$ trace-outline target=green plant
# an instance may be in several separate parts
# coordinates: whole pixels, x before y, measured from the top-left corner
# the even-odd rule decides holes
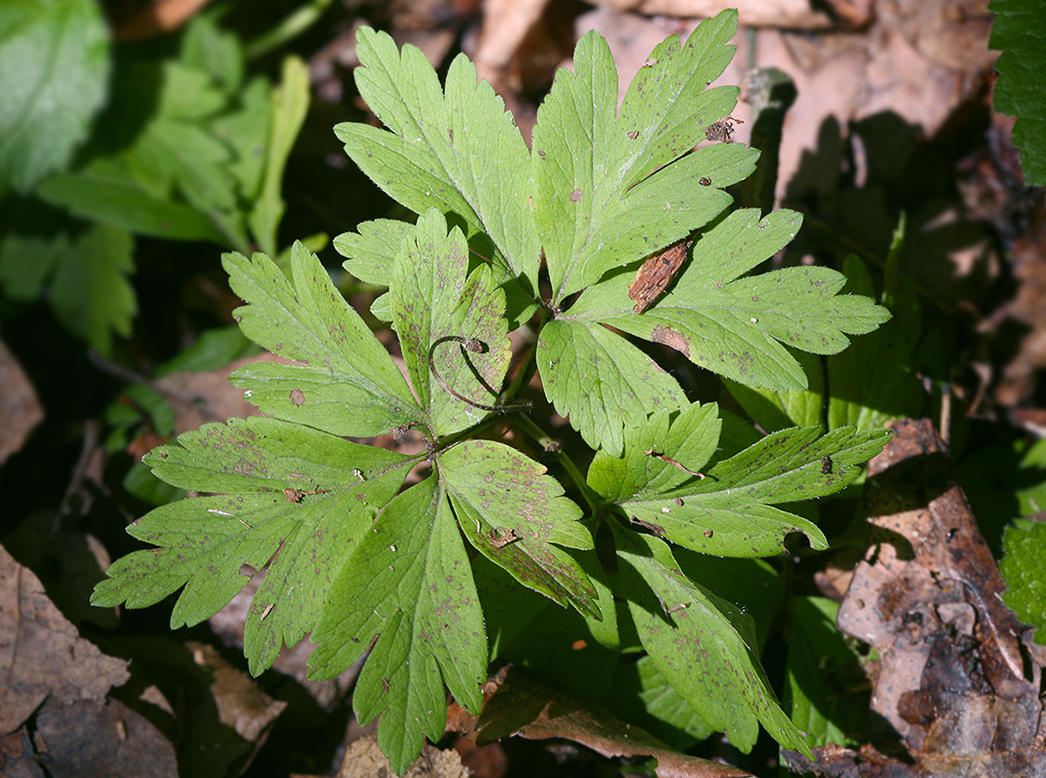
[[[45,297],[60,322],[103,354],[111,353],[113,335],[129,336],[137,305],[129,276],[134,272],[135,236],[177,240],[203,240],[246,252],[253,244],[272,255],[279,250],[277,232],[285,208],[280,189],[286,161],[305,116],[309,98],[307,67],[294,56],[284,60],[281,85],[273,87],[264,75],[249,76],[244,46],[234,33],[221,29],[211,15],[197,15],[181,34],[179,50],[162,57],[164,46],[114,53],[98,5],[90,0],[42,0],[15,4],[0,15],[0,88],[8,97],[0,111],[0,195],[12,192],[3,202],[6,225],[0,233],[0,282],[6,298],[17,305]]]
[[[488,665],[549,601],[571,610],[606,652],[646,651],[645,678],[679,699],[696,733],[727,729],[735,746],[750,750],[761,722],[784,747],[806,750],[804,736],[782,712],[760,667],[753,618],[711,589],[723,556],[740,559],[776,554],[788,533],[801,532],[817,550],[828,546],[816,524],[780,506],[833,493],[854,480],[888,436],[880,431],[791,427],[762,437],[713,403],[690,403],[677,381],[626,335],[672,347],[693,362],[743,384],[783,390],[805,388],[806,376],[790,349],[830,355],[889,318],[870,298],[838,294],[846,279],[828,268],[798,267],[745,275],[788,243],[800,225],[794,212],[733,211],[725,188],[751,173],[757,152],[735,143],[696,147],[736,103],[736,87],[707,88],[730,61],[737,14],[727,11],[701,25],[684,45],[674,36],[656,48],[617,110],[617,75],[608,47],[594,32],[580,39],[572,72],[562,71],[541,107],[530,152],[501,102],[463,56],[452,62],[444,89],[420,52],[365,28],[359,33],[358,89],[388,130],[353,123],[335,128],[351,158],[392,197],[420,215],[416,223],[376,220],[334,241],[355,277],[390,288],[371,311],[393,323],[408,378],[336,289],[315,256],[297,243],[288,279],[267,256],[225,255],[242,330],[255,342],[300,364],[253,364],[232,378],[268,416],[205,426],[146,457],[160,479],[206,495],[165,505],[133,524],[130,533],[154,546],[116,561],[93,595],[96,605],[147,606],[184,587],[172,613],[172,627],[206,620],[243,587],[242,565],[267,572],[246,618],[245,651],[254,674],[270,666],[280,649],[312,632],[314,677],[332,677],[372,648],[353,694],[361,722],[382,715],[379,741],[399,772],[445,727],[444,683],[466,709],[477,712]],[[684,267],[647,309],[629,297],[630,282],[643,264],[696,231]],[[589,445],[563,449],[537,421],[544,403],[533,405],[523,394],[538,368],[546,397]],[[411,428],[422,432],[426,450],[411,456],[350,440]],[[505,387],[512,358],[508,332],[522,325],[534,334],[534,343]]]
[[[1041,4],[1033,0],[992,0],[990,10],[996,14],[989,45],[994,49],[1002,51],[996,66],[1000,76],[993,98],[996,110],[1018,118],[1013,129],[1013,142],[1020,150],[1022,169],[1029,186],[1046,186],[1046,102],[1040,76],[1046,64],[1046,53],[1041,45],[1046,32],[1046,19]]]

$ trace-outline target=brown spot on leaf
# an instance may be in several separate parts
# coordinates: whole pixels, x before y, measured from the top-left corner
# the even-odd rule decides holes
[[[303,391],[299,388],[294,388],[289,395],[289,400],[296,406],[301,406],[305,401],[305,396]]]
[[[664,326],[656,326],[653,331],[651,338],[654,342],[665,344],[679,351],[688,357],[690,356],[689,343],[689,339],[681,333]]]
[[[582,194],[581,190],[575,189],[569,196],[571,202],[578,202],[582,199]]]

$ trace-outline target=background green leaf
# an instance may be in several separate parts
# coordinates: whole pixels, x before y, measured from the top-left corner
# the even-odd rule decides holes
[[[996,14],[989,43],[990,48],[1003,51],[995,65],[1000,76],[994,90],[993,99],[995,109],[1011,116],[1019,117],[1013,129],[1013,140],[1020,150],[1021,164],[1027,184],[1033,186],[1046,185],[1046,94],[1042,87],[1043,73],[1046,73],[1046,19],[1041,3],[1036,0],[992,0],[989,6],[990,11]]]
[[[1015,612],[1022,622],[1036,628],[1035,643],[1046,644],[1046,578],[1043,568],[1043,560],[1046,556],[1046,523],[1026,520],[1017,520],[1014,526],[1007,529],[1003,539],[1005,555],[1000,564],[1000,572],[1009,587],[1002,597],[1007,606]]]
[[[47,174],[61,170],[69,163],[76,148],[88,135],[91,119],[101,107],[106,96],[109,71],[109,33],[99,5],[91,0],[8,0],[0,17],[0,91],[5,97],[0,103],[0,187],[8,186],[25,193]]]

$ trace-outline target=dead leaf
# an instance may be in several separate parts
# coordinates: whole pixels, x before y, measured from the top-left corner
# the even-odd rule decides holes
[[[840,629],[874,646],[880,657],[871,704],[873,711],[892,727],[911,759],[898,760],[881,754],[871,744],[858,752],[836,748],[818,749],[815,764],[789,754],[790,767],[813,770],[817,775],[890,776],[1046,776],[1042,706],[1039,696],[1043,665],[1022,641],[1031,639],[1000,598],[1005,586],[960,489],[949,479],[944,448],[928,420],[902,420],[891,424],[896,436],[869,465],[868,496],[874,543],[857,567],[837,618]]]
[[[114,699],[104,703],[83,700],[67,705],[51,697],[36,715],[35,743],[38,761],[52,778],[80,778],[84,776],[120,776],[124,778],[177,778],[179,772],[173,744],[148,720]]]
[[[711,17],[728,8],[737,8],[740,25],[759,27],[775,27],[799,29],[824,29],[840,26],[829,14],[819,10],[814,10],[809,0],[600,0],[599,5],[615,11],[630,11],[649,16],[657,15],[690,18]],[[863,24],[870,16],[870,10],[860,14],[862,4],[846,3],[846,9],[852,9],[846,21],[851,17]]]
[[[44,771],[36,761],[31,740],[25,726],[16,731],[0,737],[0,775],[13,778],[46,778]]]
[[[317,645],[305,638],[293,646],[284,646],[272,666],[273,670],[295,679],[322,708],[329,711],[347,695],[363,666],[363,659],[359,660],[334,678],[323,681],[309,681],[307,662]],[[209,625],[226,646],[234,646],[242,651],[244,640],[243,634],[246,617],[253,597],[264,580],[265,571],[243,570],[249,573],[250,580],[233,598],[229,603],[208,620]]]
[[[606,757],[649,756],[657,759],[656,775],[660,778],[737,778],[751,775],[734,767],[686,755],[674,750],[642,729],[623,722],[611,713],[564,690],[552,687],[518,669],[505,667],[484,685],[484,707],[478,718],[453,703],[448,712],[448,731],[460,731],[481,746],[513,735],[533,740],[564,738],[582,744]]]
[[[214,647],[190,640],[185,646],[191,651],[196,664],[210,669],[213,679],[211,688],[221,723],[232,728],[243,739],[261,746],[270,726],[286,707],[288,703],[284,701],[277,701],[262,691],[258,684],[245,673],[237,669],[223,659]]]
[[[346,753],[338,773],[338,778],[375,778],[379,776],[392,776],[396,774],[392,769],[391,764],[379,747],[376,733],[372,733],[353,742]],[[470,771],[462,764],[460,756],[452,748],[442,752],[425,741],[421,756],[409,766],[403,778],[469,778]]]
[[[93,644],[79,637],[77,630],[60,612],[48,598],[40,581],[29,569],[19,564],[0,546],[0,695],[0,733],[7,733],[17,729],[47,697],[63,703],[89,701],[101,703],[111,686],[123,684],[129,677],[126,661],[106,656]]]
[[[34,427],[43,419],[44,413],[31,383],[15,357],[1,340],[0,342],[0,385],[5,389],[0,395],[0,464],[6,461],[10,455],[20,450]]]
[[[219,421],[232,417],[242,418],[259,413],[258,409],[244,398],[244,391],[229,382],[229,375],[240,367],[260,362],[277,362],[285,364],[293,364],[288,360],[266,352],[256,356],[235,361],[218,370],[191,372],[184,371],[170,373],[152,382],[149,386],[164,395],[175,411],[175,434],[198,429],[204,423]]]

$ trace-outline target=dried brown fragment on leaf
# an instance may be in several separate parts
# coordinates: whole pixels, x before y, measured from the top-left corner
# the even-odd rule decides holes
[[[647,309],[664,291],[685,260],[687,252],[692,242],[690,239],[685,239],[670,246],[660,253],[649,258],[639,269],[628,291],[629,298],[635,302],[634,312],[638,314]]]
[[[708,126],[705,130],[705,136],[708,141],[729,142],[734,130],[734,123],[740,124],[744,122],[731,116],[727,116],[719,120]]]
[[[891,424],[896,436],[869,465],[868,496],[874,538],[864,560],[859,563],[837,616],[840,629],[874,646],[881,656],[871,706],[900,736],[914,761],[889,765],[889,775],[984,776],[1007,775],[1046,776],[1042,703],[1039,698],[1043,661],[1030,647],[1030,635],[999,599],[1005,585],[959,487],[949,480],[944,447],[928,420],[903,420]],[[818,774],[886,775],[865,766],[853,773],[865,755],[818,750]]]
[[[500,528],[490,530],[490,539],[492,544],[495,549],[499,549],[521,539],[513,528],[506,529]]]
[[[654,328],[650,339],[655,342],[670,346],[689,358],[690,354],[689,343],[689,339],[683,334],[668,327],[658,325]]]
[[[5,669],[0,676],[0,733],[14,731],[48,696],[66,704],[81,700],[102,702],[110,688],[128,681],[127,661],[107,656],[91,643],[80,637],[75,626],[66,619],[47,596],[38,577],[15,560],[0,546],[0,667]]]

